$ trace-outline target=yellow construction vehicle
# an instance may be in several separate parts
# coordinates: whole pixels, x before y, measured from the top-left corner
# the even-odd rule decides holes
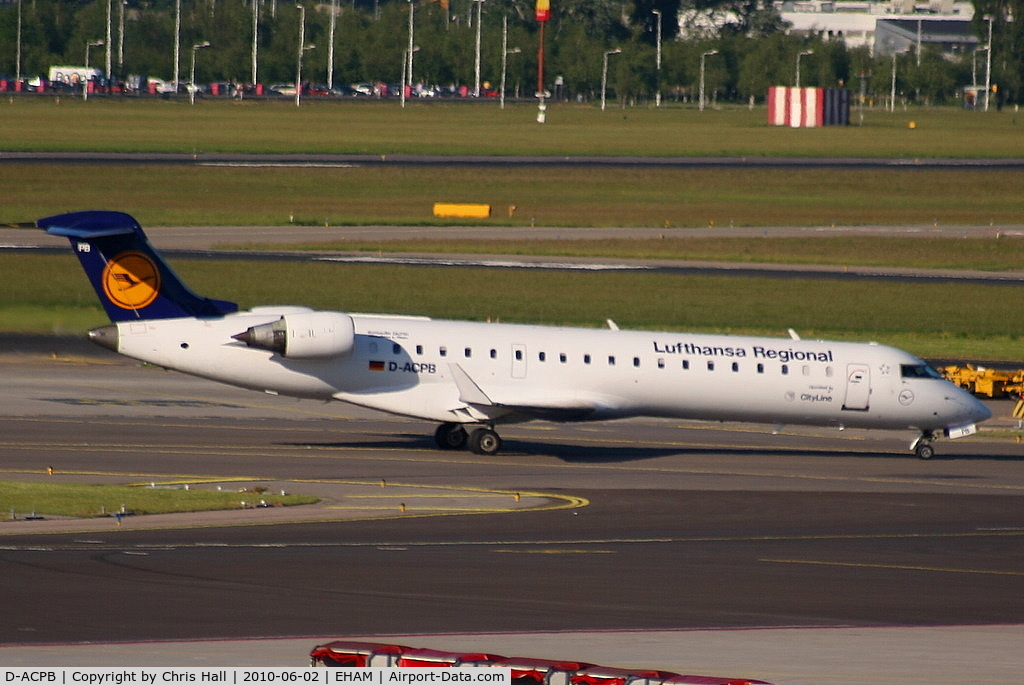
[[[991,398],[1002,398],[1014,396],[1021,396],[1024,392],[1024,370],[1004,370],[994,369],[972,365],[960,366],[944,366],[938,369],[946,379],[977,396]]]

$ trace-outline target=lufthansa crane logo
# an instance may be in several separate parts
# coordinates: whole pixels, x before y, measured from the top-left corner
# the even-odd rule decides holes
[[[141,252],[124,252],[108,262],[102,274],[102,281],[105,295],[113,304],[124,309],[134,310],[144,308],[153,302],[159,293],[160,285],[160,274],[156,264],[151,258]]]

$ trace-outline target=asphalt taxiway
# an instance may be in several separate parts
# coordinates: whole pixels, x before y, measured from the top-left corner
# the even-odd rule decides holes
[[[5,598],[0,630],[0,663],[7,665],[301,665],[313,644],[337,638],[386,636],[402,644],[587,660],[605,664],[764,678],[780,684],[823,683],[1013,681],[1024,668],[1019,646],[1024,629],[1024,446],[1014,441],[1010,402],[997,403],[989,431],[965,440],[939,442],[934,460],[921,462],[906,452],[909,435],[891,432],[790,430],[690,422],[641,420],[568,426],[541,423],[505,427],[506,450],[496,457],[437,452],[431,445],[432,425],[347,407],[263,396],[147,367],[75,344],[34,340],[0,354],[0,455],[3,481],[21,479],[213,487],[263,486],[321,495],[321,504],[289,511],[273,508],[172,516],[81,521],[19,520],[0,523],[0,570]]]

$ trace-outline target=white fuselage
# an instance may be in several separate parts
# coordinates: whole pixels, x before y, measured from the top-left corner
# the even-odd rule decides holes
[[[402,415],[443,422],[495,424],[541,418],[564,421],[653,416],[695,419],[937,431],[986,419],[990,412],[972,396],[942,379],[923,372],[928,367],[918,358],[895,348],[871,344],[666,332],[628,331],[430,320],[423,318],[351,314],[355,343],[347,353],[329,358],[291,359],[268,350],[251,348],[231,336],[303,309],[266,307],[212,319],[159,319],[117,324],[117,352],[136,359],[245,388],[307,398],[335,399]]]

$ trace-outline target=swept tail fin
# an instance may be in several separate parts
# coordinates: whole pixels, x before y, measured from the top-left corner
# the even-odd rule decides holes
[[[53,216],[38,220],[35,225],[51,234],[68,238],[109,317],[113,322],[188,317],[211,318],[238,311],[236,303],[210,299],[197,295],[186,286],[150,244],[138,222],[126,213],[110,211],[82,211]]]

